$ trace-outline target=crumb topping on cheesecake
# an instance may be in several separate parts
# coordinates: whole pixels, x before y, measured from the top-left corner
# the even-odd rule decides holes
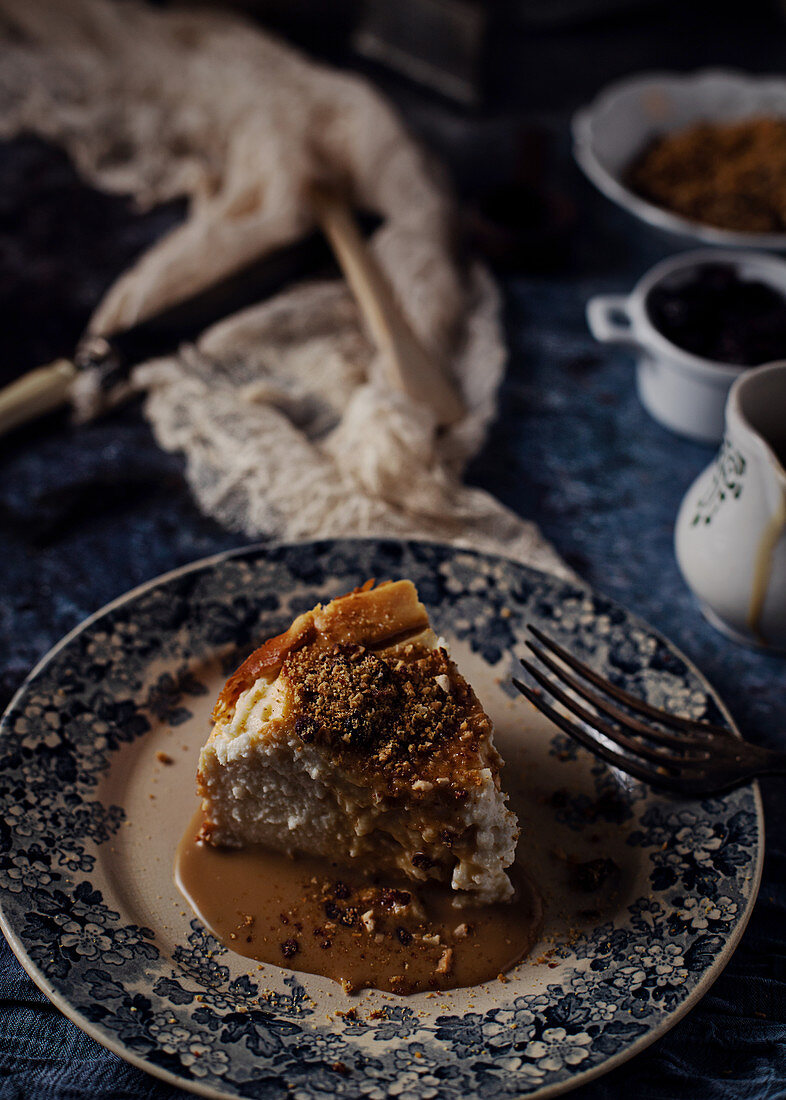
[[[294,654],[282,667],[282,675],[291,683],[295,730],[304,742],[318,744],[335,749],[361,750],[370,755],[376,755],[380,744],[393,730],[405,702],[402,684],[385,661],[360,645],[336,645],[328,649],[304,648]]]
[[[481,741],[491,735],[491,725],[468,684],[454,673],[454,668],[444,649],[410,644],[392,654],[377,654],[360,645],[306,646],[289,656],[280,673],[290,684],[295,730],[305,744],[318,744],[340,758],[342,766],[387,787],[389,795],[405,791],[408,796],[430,793],[435,784],[446,788],[445,793],[466,794],[466,786],[477,782],[478,750]]]

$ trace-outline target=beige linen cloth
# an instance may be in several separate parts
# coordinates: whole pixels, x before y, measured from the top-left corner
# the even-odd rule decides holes
[[[179,196],[189,199],[187,220],[155,245],[109,289],[89,325],[98,334],[129,325],[275,247],[291,242],[314,225],[305,193],[313,181],[341,182],[355,201],[385,218],[371,243],[408,319],[427,348],[449,350],[450,367],[469,411],[447,432],[437,432],[431,412],[384,385],[384,372],[343,280],[302,283],[209,329],[196,344],[136,368],[129,385],[146,393],[144,410],[161,447],[184,453],[189,484],[203,511],[246,535],[290,539],[352,535],[429,537],[500,552],[563,575],[566,569],[536,529],[482,491],[462,485],[463,467],[484,443],[505,363],[496,289],[483,269],[461,270],[451,251],[451,202],[431,166],[384,100],[361,79],[311,63],[234,15],[101,0],[0,0],[0,135],[32,131],[65,146],[83,176],[101,189],[133,195],[142,208]],[[87,374],[75,388],[74,403],[82,418],[101,410],[96,380]]]

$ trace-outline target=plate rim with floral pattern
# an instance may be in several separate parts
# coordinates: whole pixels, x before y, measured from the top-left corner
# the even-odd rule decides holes
[[[107,904],[92,879],[97,857],[119,830],[125,811],[90,797],[117,750],[147,733],[151,694],[142,699],[143,674],[161,654],[193,660],[223,645],[252,648],[261,612],[285,626],[292,616],[286,593],[328,585],[333,594],[373,576],[411,576],[439,629],[452,615],[469,646],[491,665],[513,657],[525,619],[543,625],[596,666],[645,692],[682,684],[700,697],[709,719],[735,724],[707,681],[671,643],[621,606],[579,582],[562,580],[506,558],[431,541],[386,539],[331,539],[242,547],[202,559],[153,579],[111,602],[71,631],[36,665],[0,721],[0,926],[21,964],[53,1003],[86,1032],[120,1057],[177,1086],[206,1096],[322,1096],[384,1098],[394,1082],[400,1096],[450,1100],[479,1093],[489,1097],[557,1095],[610,1070],[656,1040],[690,1010],[726,965],[746,926],[758,892],[764,848],[763,811],[757,783],[700,803],[677,802],[632,784],[631,814],[638,826],[628,837],[651,861],[648,894],[627,907],[628,917],[584,932],[562,952],[564,981],[525,995],[501,983],[494,1008],[422,1020],[401,1000],[380,1021],[317,1023],[302,976],[289,972],[278,991],[260,990],[247,975],[231,978],[225,951],[195,919],[170,958],[157,949],[155,930],[128,922]],[[118,640],[118,652],[91,657],[98,636]],[[175,723],[190,690],[185,678],[168,719]],[[86,947],[103,944],[98,966]],[[605,642],[592,634],[605,621]]]

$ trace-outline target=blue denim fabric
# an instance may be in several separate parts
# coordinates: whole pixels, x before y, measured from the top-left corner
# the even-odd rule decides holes
[[[676,246],[617,211],[582,181],[564,156],[563,173],[581,212],[573,262],[567,274],[507,281],[511,359],[498,421],[469,475],[520,513],[535,520],[575,569],[598,589],[630,607],[675,641],[719,689],[745,736],[759,743],[786,747],[786,664],[780,659],[736,646],[705,624],[679,577],[671,548],[673,518],[682,495],[713,451],[672,437],[647,417],[635,397],[630,357],[594,346],[584,324],[583,304],[594,291],[626,291],[647,267]],[[0,450],[0,560],[3,568],[0,614],[0,689],[5,703],[28,669],[61,635],[110,599],[161,572],[245,541],[201,517],[186,491],[180,460],[159,451],[135,407],[74,432],[56,418]],[[575,1093],[582,1100],[680,1100],[684,1098],[769,1100],[786,1095],[786,780],[771,780],[765,789],[767,853],[759,902],[737,952],[713,988],[673,1030],[640,1056]],[[181,1094],[98,1046],[55,1009],[28,978],[4,942],[0,942],[0,1099],[5,1100],[161,1100]]]

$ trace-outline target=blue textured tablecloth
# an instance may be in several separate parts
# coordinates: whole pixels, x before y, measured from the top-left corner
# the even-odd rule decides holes
[[[672,551],[672,524],[681,495],[713,452],[670,435],[648,418],[635,398],[630,358],[594,346],[584,323],[584,303],[591,292],[627,289],[646,267],[677,247],[612,207],[581,179],[565,153],[565,114],[554,125],[563,136],[559,178],[581,212],[571,259],[558,275],[507,279],[510,362],[500,416],[470,477],[540,525],[571,565],[595,587],[635,610],[679,645],[717,687],[746,736],[757,743],[786,747],[786,665],[783,660],[738,647],[705,624],[678,574]],[[244,541],[200,516],[183,483],[181,460],[158,451],[136,407],[74,431],[56,417],[0,446],[0,560],[3,564],[0,612],[0,686],[3,705],[37,659],[70,628],[107,601],[166,570]],[[586,1100],[632,1093],[641,1098],[786,1097],[786,813],[786,781],[773,780],[765,788],[767,851],[760,899],[737,953],[711,991],[665,1038],[624,1066],[575,1093]],[[138,219],[117,199],[83,201],[71,226],[58,219],[62,193],[72,190],[67,166],[25,142],[0,148],[0,298],[7,340],[3,370],[13,373],[67,348],[103,284],[176,215],[175,210]],[[67,1020],[38,992],[2,941],[0,948],[0,1098],[160,1098],[182,1095],[98,1046]]]

